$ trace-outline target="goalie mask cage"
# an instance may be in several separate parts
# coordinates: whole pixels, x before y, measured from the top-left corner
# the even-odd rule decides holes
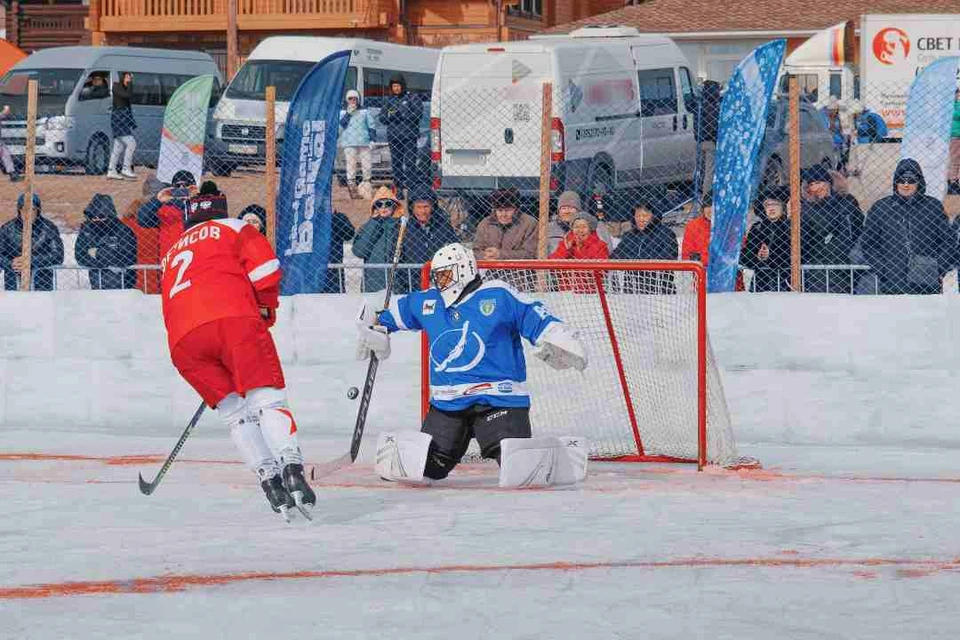
[[[709,463],[728,467],[756,466],[738,458],[722,384],[707,341],[705,271],[699,263],[668,261],[479,261],[482,280],[502,280],[523,295],[542,301],[549,311],[577,331],[588,355],[587,370],[554,370],[531,354],[532,347],[523,339],[531,404],[531,419],[533,435],[573,435],[589,439],[591,459],[651,462],[696,462],[700,468]],[[422,414],[429,408],[430,345],[423,334],[421,360]],[[422,287],[429,287],[429,262],[422,270]]]

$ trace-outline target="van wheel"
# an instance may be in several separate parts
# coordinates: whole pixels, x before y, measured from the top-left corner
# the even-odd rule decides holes
[[[109,161],[109,155],[108,142],[102,137],[96,137],[88,143],[84,164],[86,174],[91,175],[102,175],[107,172]]]
[[[221,177],[229,177],[236,168],[236,164],[229,162],[214,160],[209,166],[210,171],[214,176]]]

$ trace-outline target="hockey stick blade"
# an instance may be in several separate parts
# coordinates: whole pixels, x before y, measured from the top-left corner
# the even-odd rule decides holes
[[[163,478],[181,449],[206,408],[206,404],[202,401],[201,403],[171,452],[168,456],[157,475],[152,482],[148,483],[143,479],[142,474],[138,474],[139,480],[139,489],[143,494],[148,496],[152,494]]]
[[[310,479],[313,480],[331,475],[348,465],[352,462],[351,455],[347,453],[333,460],[313,466],[310,471]]]

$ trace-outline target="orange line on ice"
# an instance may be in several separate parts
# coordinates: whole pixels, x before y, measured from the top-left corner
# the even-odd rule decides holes
[[[165,461],[165,455],[159,454],[126,455],[114,456],[94,456],[67,454],[53,454],[29,452],[22,453],[0,453],[0,462],[5,461],[67,461],[90,462],[100,462],[107,465],[124,466],[155,463],[159,463]],[[179,463],[236,465],[242,464],[238,461],[203,459],[177,459]]]
[[[898,577],[922,577],[941,571],[960,570],[960,557],[951,560],[879,558],[815,558],[805,559],[793,557],[744,558],[715,558],[697,557],[660,561],[612,561],[579,563],[563,562],[493,565],[445,565],[430,567],[407,567],[289,572],[253,572],[213,575],[171,575],[121,580],[67,582],[0,588],[0,600],[35,599],[101,594],[142,594],[179,592],[194,587],[216,586],[255,581],[378,577],[396,575],[549,571],[580,571],[627,568],[644,569],[756,567],[761,568],[855,568],[858,576],[863,574],[865,569],[896,567]]]

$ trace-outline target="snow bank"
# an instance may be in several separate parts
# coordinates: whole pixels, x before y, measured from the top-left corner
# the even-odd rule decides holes
[[[942,296],[877,298],[779,294],[711,296],[709,333],[722,373],[738,441],[807,444],[869,444],[960,447],[960,434],[953,424],[960,343],[953,319],[960,319],[960,298]],[[134,292],[67,291],[51,293],[0,293],[0,427],[28,426],[81,431],[118,431],[134,434],[176,433],[199,401],[169,363],[158,298]],[[360,295],[299,296],[285,300],[274,334],[286,369],[291,400],[302,425],[315,432],[349,434],[357,405],[345,397],[349,386],[362,386],[366,365],[354,360],[354,320]],[[407,334],[394,341],[392,359],[381,368],[370,416],[371,425],[407,427],[415,425],[419,414],[418,349],[417,337]],[[204,428],[218,430],[217,422],[207,417]]]

